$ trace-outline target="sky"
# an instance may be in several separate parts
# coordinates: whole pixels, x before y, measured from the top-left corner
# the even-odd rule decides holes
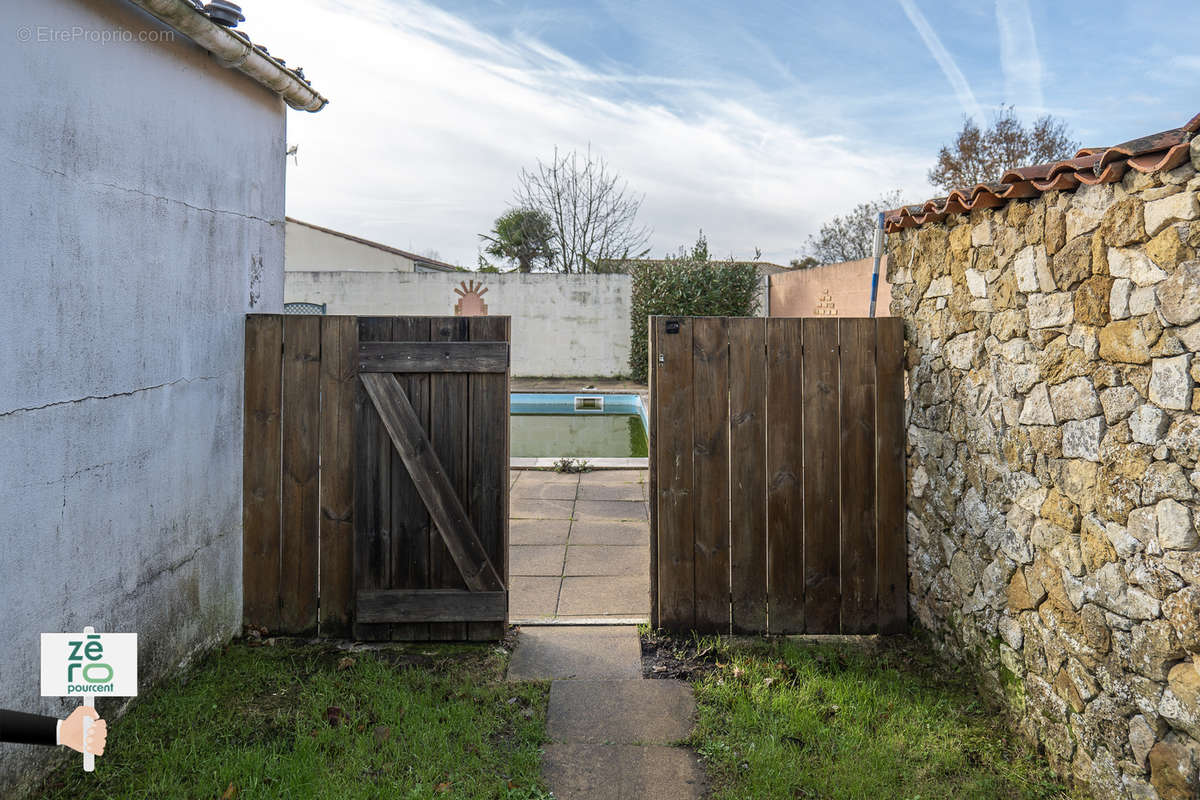
[[[1027,121],[1046,113],[1061,117],[1083,146],[1104,146],[1182,125],[1200,110],[1200,56],[1194,44],[1200,6],[1181,2],[1077,0],[874,0],[848,3],[804,0],[578,0],[245,0],[242,30],[304,73],[331,102],[318,114],[288,111],[288,144],[298,148],[288,167],[287,212],[295,218],[474,268],[480,237],[512,203],[519,173],[560,151],[591,148],[643,199],[638,221],[652,229],[651,252],[656,258],[693,242],[702,228],[715,256],[752,257],[783,264],[803,253],[807,239],[828,219],[896,188],[912,203],[938,194],[925,180],[940,145],[951,141],[967,115],[987,123],[1004,103]]]

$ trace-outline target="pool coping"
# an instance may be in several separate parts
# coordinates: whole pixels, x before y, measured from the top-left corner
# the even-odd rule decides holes
[[[585,461],[589,469],[647,469],[649,458],[584,457],[573,457],[577,461]],[[510,468],[527,470],[552,469],[565,457],[520,457],[510,459]]]

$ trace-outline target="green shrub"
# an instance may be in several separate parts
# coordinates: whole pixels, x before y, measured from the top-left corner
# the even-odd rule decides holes
[[[664,261],[634,263],[629,271],[632,279],[631,340],[630,366],[631,376],[640,382],[647,379],[648,317],[656,315],[683,316],[752,316],[758,312],[759,277],[755,265],[749,262],[669,259]]]

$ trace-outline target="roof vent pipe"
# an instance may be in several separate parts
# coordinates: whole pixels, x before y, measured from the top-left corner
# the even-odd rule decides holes
[[[203,9],[213,22],[230,28],[236,27],[238,23],[245,20],[240,6],[228,0],[213,0]]]

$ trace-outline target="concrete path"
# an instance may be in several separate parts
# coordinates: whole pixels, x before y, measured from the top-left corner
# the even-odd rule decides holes
[[[642,470],[609,470],[572,474],[524,470],[512,472],[510,504],[510,618],[514,623],[593,618],[647,620],[649,611],[649,531],[646,501],[646,472]]]
[[[634,626],[593,626],[585,627],[522,627],[509,669],[508,680],[551,680],[547,728],[551,743],[545,746],[542,773],[557,800],[696,800],[704,795],[704,772],[691,750],[674,745],[690,733],[696,709],[690,686],[679,681],[641,679],[640,643]]]

